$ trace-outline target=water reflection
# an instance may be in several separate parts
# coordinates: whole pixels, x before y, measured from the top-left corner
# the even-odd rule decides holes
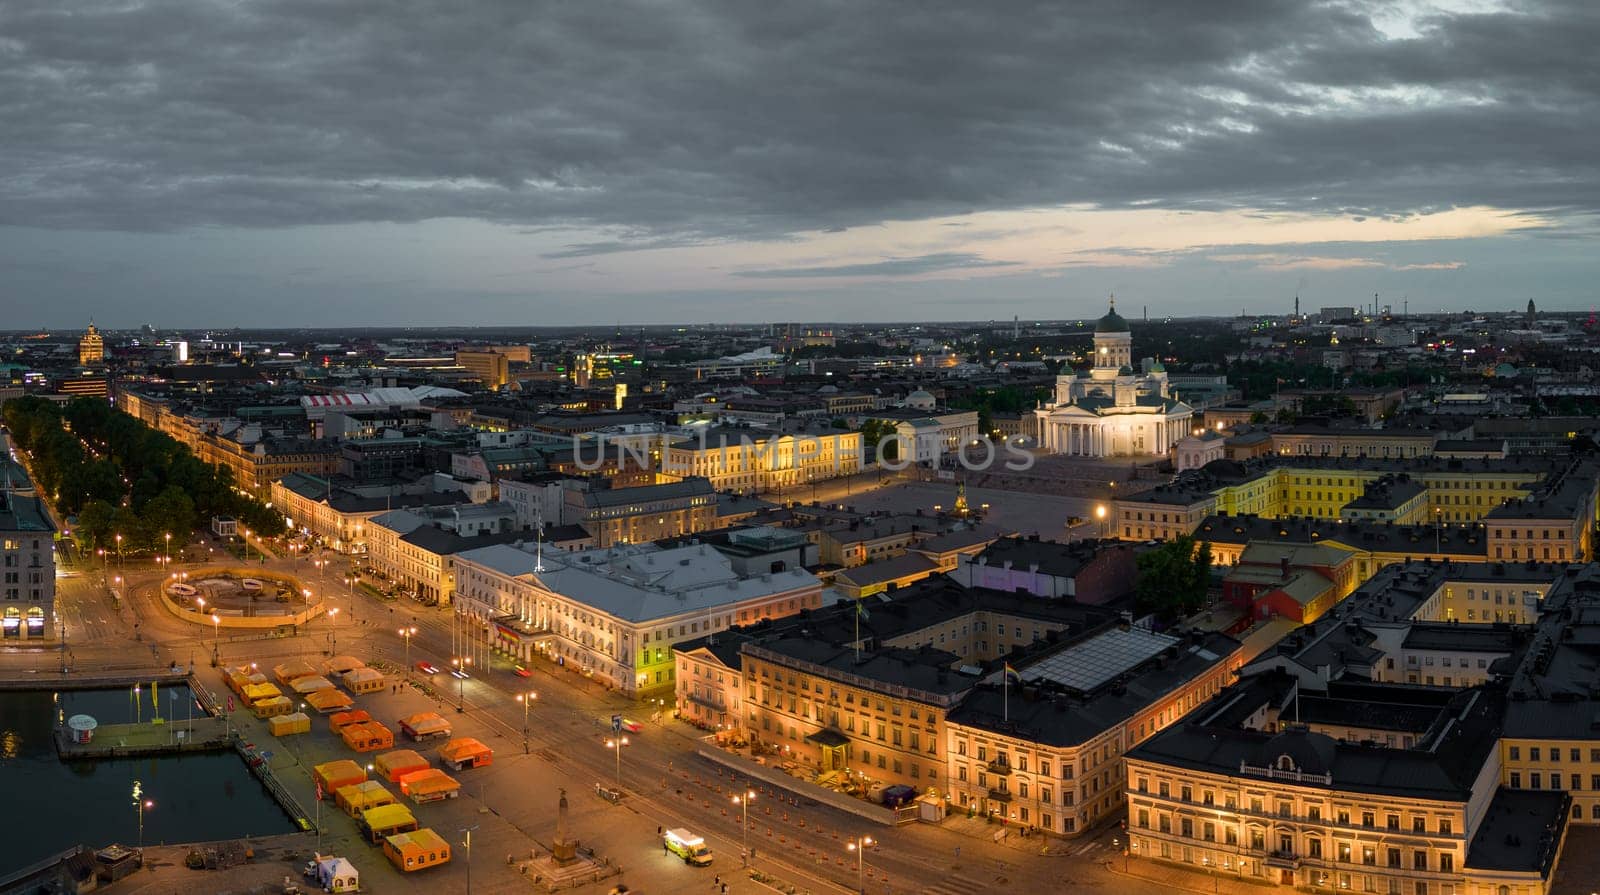
[[[233,752],[63,763],[56,757],[52,729],[74,714],[88,714],[109,725],[133,720],[132,692],[120,690],[49,693],[0,693],[0,787],[12,805],[28,805],[28,822],[9,828],[7,857],[0,863],[20,866],[81,843],[97,847],[113,842],[133,843],[138,819],[128,797],[135,779],[156,806],[144,814],[145,843],[199,841],[284,832],[292,828],[289,820]],[[180,718],[185,708],[178,700],[193,699],[186,687],[172,687]],[[148,703],[141,712],[147,721],[152,715]],[[150,696],[148,685],[140,689],[147,704]]]

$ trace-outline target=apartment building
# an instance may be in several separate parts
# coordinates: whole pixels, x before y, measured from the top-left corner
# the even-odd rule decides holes
[[[1414,688],[1390,685],[1308,687],[1290,673],[1270,673],[1248,678],[1129,752],[1126,763],[1129,849],[1131,858],[1172,863],[1230,878],[1318,892],[1371,892],[1422,895],[1548,892],[1565,834],[1571,799],[1564,793],[1520,791],[1502,786],[1496,733],[1507,707],[1504,689],[1485,685],[1421,702]],[[1380,744],[1370,735],[1402,731],[1414,737],[1408,748]],[[1310,714],[1305,704],[1311,692],[1318,696]],[[1349,739],[1352,724],[1363,740]]]
[[[952,795],[952,810],[988,815],[1048,833],[1074,837],[1124,810],[1123,753],[1228,686],[1242,661],[1239,642],[1220,634],[1171,635],[1129,626],[1100,631],[1063,647],[1035,650],[1041,654],[1018,661],[1018,681],[1008,684],[996,679],[978,686],[946,717],[949,736],[947,786]]]
[[[1583,458],[1514,457],[1503,459],[1289,457],[1265,457],[1249,462],[1221,461],[1179,475],[1172,483],[1113,501],[1113,531],[1117,537],[1134,540],[1168,539],[1192,532],[1201,519],[1217,514],[1324,519],[1361,518],[1362,499],[1376,483],[1402,474],[1426,491],[1425,508],[1420,515],[1429,523],[1453,524],[1479,521],[1507,502],[1527,498],[1557,482],[1595,480],[1594,464]],[[1417,514],[1415,506],[1403,504],[1388,514],[1398,520],[1397,513]],[[1561,493],[1565,496],[1580,489],[1575,483]]]
[[[54,549],[55,528],[41,499],[35,496],[26,496],[7,489],[0,492],[0,638],[8,641],[52,638],[57,635],[57,620],[54,608],[56,567]]]
[[[450,605],[458,588],[457,554],[485,546],[522,540],[534,536],[516,526],[515,513],[506,505],[498,502],[396,510],[374,516],[366,526],[367,548],[366,563],[394,586],[411,594],[427,605]]]

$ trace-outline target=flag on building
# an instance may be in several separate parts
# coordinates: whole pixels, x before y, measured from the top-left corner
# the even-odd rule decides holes
[[[1019,673],[1008,663],[1003,663],[1003,672],[1006,683],[1015,682],[1021,684],[1022,680]]]

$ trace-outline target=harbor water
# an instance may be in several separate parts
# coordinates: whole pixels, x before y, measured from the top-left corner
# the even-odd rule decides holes
[[[126,759],[64,762],[58,759],[52,736],[60,720],[82,712],[105,724],[150,721],[154,711],[148,683],[141,688],[136,705],[131,691],[0,692],[0,787],[10,807],[9,847],[0,858],[0,875],[81,844],[96,848],[114,842],[136,847],[139,837],[139,818],[132,792],[136,780],[149,806],[143,813],[144,844],[194,842],[283,833],[294,829],[289,818],[232,751]],[[162,687],[156,693],[161,719],[181,730],[193,702],[186,686]]]

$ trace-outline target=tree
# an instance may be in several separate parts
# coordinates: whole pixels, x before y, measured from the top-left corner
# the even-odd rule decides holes
[[[181,490],[173,486],[169,486],[145,505],[141,513],[145,527],[152,532],[171,535],[178,540],[180,546],[187,543],[195,525],[195,510],[193,501]]]
[[[1140,555],[1137,560],[1139,577],[1136,587],[1136,601],[1142,611],[1153,612],[1166,619],[1174,619],[1196,611],[1204,605],[1208,588],[1212,554],[1208,543],[1197,545],[1194,537],[1185,534]]]
[[[91,500],[82,507],[78,514],[75,531],[80,541],[88,548],[102,547],[113,543],[111,527],[115,510],[111,504],[104,500]]]
[[[896,433],[895,423],[891,421],[871,418],[862,419],[860,430],[863,440],[863,451],[876,459],[895,460],[898,456],[898,439],[894,437]],[[881,456],[876,455],[881,443],[882,450]]]

